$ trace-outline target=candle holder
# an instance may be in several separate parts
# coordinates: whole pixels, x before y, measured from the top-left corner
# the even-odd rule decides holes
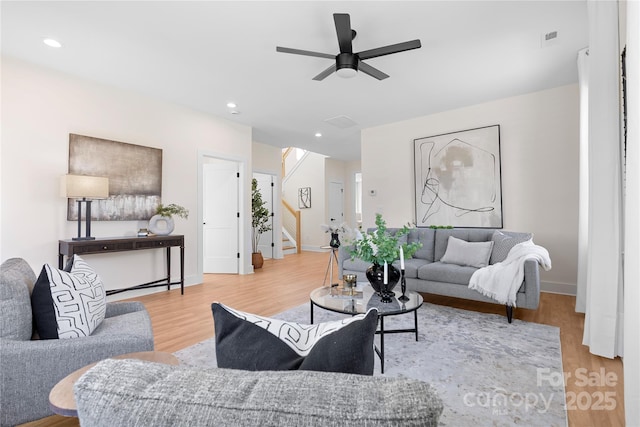
[[[405,271],[403,268],[401,271],[401,286],[402,296],[398,298],[398,300],[404,302],[409,301],[409,299],[405,294],[406,290],[406,286]]]
[[[389,303],[393,302],[393,298],[395,294],[389,290],[389,286],[388,284],[384,284],[382,288],[380,294],[382,304],[383,303]]]

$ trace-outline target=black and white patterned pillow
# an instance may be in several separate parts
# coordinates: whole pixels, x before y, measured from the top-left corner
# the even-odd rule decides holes
[[[106,310],[106,293],[101,280],[94,270],[80,257],[74,255],[71,264],[67,266],[68,271],[57,269],[48,264],[44,265],[34,287],[31,298],[32,308],[36,329],[41,339],[74,338],[88,336],[97,328],[104,319]]]
[[[532,233],[512,233],[506,234],[498,230],[495,230],[492,236],[492,240],[494,243],[489,264],[495,264],[504,261],[507,257],[511,249],[516,245],[532,239]]]
[[[212,308],[215,326],[216,352],[218,367],[258,371],[263,370],[306,370],[351,373],[369,375],[373,375],[374,353],[374,342],[378,313],[376,309],[370,309],[367,313],[340,320],[310,325],[299,324],[260,316],[235,310],[218,303],[213,303]]]

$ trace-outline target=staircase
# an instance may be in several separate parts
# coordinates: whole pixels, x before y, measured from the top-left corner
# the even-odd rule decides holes
[[[286,202],[283,197],[282,202],[283,208],[282,225],[282,249],[283,255],[301,253],[301,240],[300,210],[296,210]],[[282,165],[283,187],[288,178],[287,173],[286,160],[289,154],[295,151],[290,147],[283,150],[282,161]],[[299,164],[299,160],[296,160],[292,170],[289,173],[296,169]],[[302,157],[303,159],[308,153],[305,151]]]
[[[293,254],[297,253],[297,248],[294,242],[288,237],[287,233],[283,232],[282,235],[282,247],[283,255]]]

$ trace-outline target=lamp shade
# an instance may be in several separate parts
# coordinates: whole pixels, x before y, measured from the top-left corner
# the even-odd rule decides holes
[[[61,180],[61,196],[69,198],[104,199],[109,197],[109,180],[105,177],[99,177],[79,175],[73,175],[69,174],[63,176]]]

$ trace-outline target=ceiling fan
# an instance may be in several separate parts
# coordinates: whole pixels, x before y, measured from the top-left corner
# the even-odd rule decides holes
[[[419,39],[377,48],[356,53],[353,53],[352,45],[352,41],[356,36],[356,31],[351,29],[350,18],[350,14],[333,14],[340,51],[340,53],[336,55],[277,46],[275,51],[279,52],[332,59],[336,62],[313,78],[313,80],[321,81],[334,72],[343,77],[350,77],[355,76],[358,70],[379,80],[387,79],[389,75],[363,62],[364,60],[414,49],[420,48],[421,44]]]

